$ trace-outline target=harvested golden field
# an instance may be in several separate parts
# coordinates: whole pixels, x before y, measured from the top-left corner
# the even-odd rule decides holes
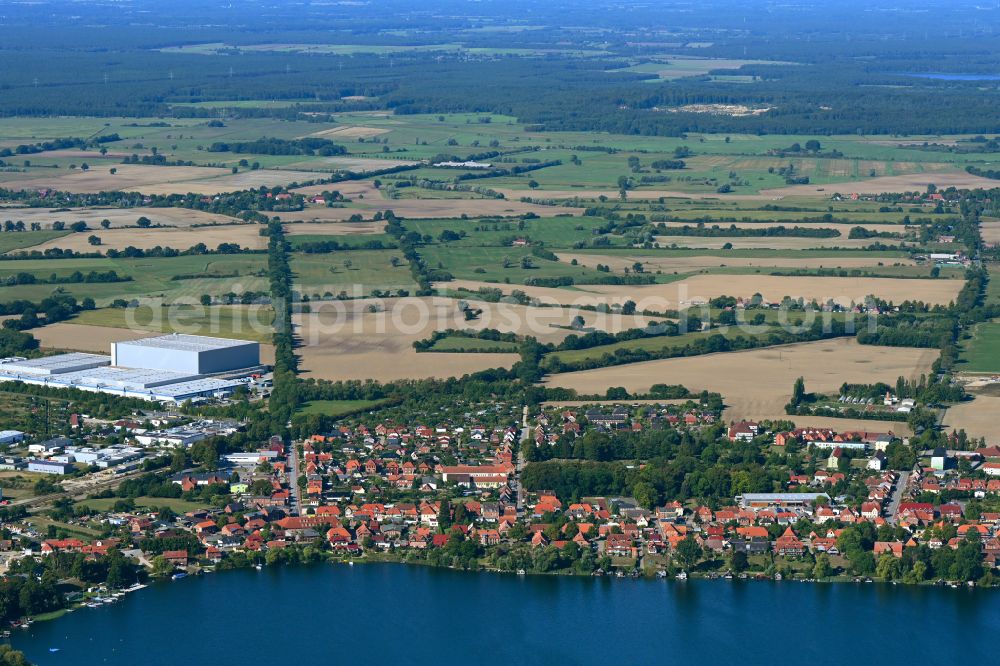
[[[314,185],[297,188],[294,191],[305,196],[309,196],[318,195],[326,191],[338,191],[346,198],[354,200],[360,198],[368,198],[383,199],[382,195],[379,189],[375,188],[373,182],[369,180],[352,180],[333,184]]]
[[[1000,218],[990,217],[982,217],[980,226],[982,239],[985,243],[992,244],[1000,243]]]
[[[661,270],[665,272],[687,272],[724,266],[730,267],[795,268],[807,269],[822,268],[851,268],[872,267],[880,264],[891,265],[916,265],[913,260],[901,258],[888,260],[879,256],[865,257],[847,257],[811,258],[690,256],[666,257],[639,254],[631,255],[605,255],[558,252],[559,260],[568,263],[575,259],[579,265],[593,268],[599,263],[610,267],[613,271],[618,272],[631,267],[637,262],[642,263],[647,271]]]
[[[123,165],[116,165],[117,173],[113,175],[106,169],[76,170],[53,170],[53,174],[41,176],[34,174],[6,182],[4,186],[20,189],[52,189],[77,193],[94,193],[104,191],[141,191],[145,193],[185,193],[192,190],[185,183],[230,176],[232,171],[222,168],[178,166]]]
[[[629,297],[641,304],[641,299],[664,299],[678,306],[705,301],[720,295],[749,297],[759,292],[769,302],[780,301],[786,296],[824,303],[830,299],[844,306],[863,301],[866,296],[873,295],[897,303],[907,300],[922,300],[931,304],[947,304],[955,298],[964,284],[961,280],[947,280],[883,278],[746,275],[696,275],[678,282],[661,285],[645,285],[634,287],[611,285],[588,285],[581,288],[619,298]]]
[[[506,200],[492,199],[433,199],[384,199],[377,190],[372,189],[363,199],[347,196],[355,199],[350,208],[328,208],[324,206],[310,206],[302,211],[272,213],[284,221],[345,221],[357,213],[370,218],[376,213],[391,210],[401,218],[455,218],[464,214],[470,217],[496,217],[515,216],[530,212],[543,216],[567,213],[578,214],[583,212],[582,208],[554,207]]]
[[[912,191],[925,191],[928,185],[933,184],[942,189],[949,187],[991,189],[996,185],[996,181],[962,172],[936,172],[877,177],[867,180],[836,183],[821,185],[798,185],[762,190],[761,194],[770,197],[803,196],[812,196],[819,194],[830,196],[834,193],[849,194],[853,193],[866,194],[876,194]]]
[[[123,328],[101,325],[80,324],[60,322],[31,330],[32,335],[38,339],[43,349],[52,349],[110,354],[110,343],[138,339],[160,335],[162,331]],[[271,344],[260,344],[261,363],[271,364],[274,360],[274,350]]]
[[[634,286],[624,285],[577,285],[571,289],[507,285],[466,280],[458,280],[437,284],[438,288],[477,290],[482,287],[498,288],[507,293],[517,289],[545,303],[585,306],[602,304],[620,304],[630,299],[636,302],[639,310],[659,311],[686,307],[703,303],[715,297],[723,295],[748,298],[759,292],[766,301],[777,302],[787,296],[825,303],[829,299],[846,306],[872,295],[896,302],[918,299],[931,304],[947,304],[957,295],[964,283],[959,280],[931,280],[892,278],[851,278],[831,277],[709,274],[692,276],[672,283]]]
[[[561,308],[530,307],[503,303],[468,302],[483,311],[478,319],[467,322],[458,307],[457,299],[437,297],[433,298],[379,299],[314,303],[312,313],[296,316],[304,370],[312,376],[331,379],[372,378],[385,380],[412,377],[445,377],[491,367],[509,367],[518,357],[513,353],[417,353],[412,347],[413,342],[427,338],[435,331],[451,329],[474,330],[493,328],[503,332],[529,333],[544,342],[558,342],[573,332],[567,328],[576,315],[584,317],[584,332],[595,329],[613,332],[644,326],[650,320],[645,317],[582,312]],[[380,311],[372,313],[369,308],[376,304]]]
[[[878,239],[850,239],[845,236],[829,238],[795,237],[708,237],[686,236],[655,236],[654,240],[662,247],[673,247],[700,249],[722,249],[725,244],[731,244],[733,249],[751,249],[798,250],[820,248],[843,248],[860,249],[872,245]]]
[[[146,331],[138,331],[121,328],[62,322],[30,330],[33,336],[38,339],[42,348],[110,354],[110,343],[149,337],[157,334]]]
[[[295,316],[294,322],[303,345],[298,351],[304,376],[331,380],[364,379],[370,378],[385,381],[409,378],[447,378],[494,367],[510,367],[519,359],[518,355],[509,353],[417,353],[411,345],[414,341],[426,338],[437,328],[448,328],[456,320],[457,306],[455,301],[449,302],[450,309],[435,326],[427,314],[432,309],[424,299],[405,299],[419,302],[410,307],[396,305],[398,300],[388,299],[384,303],[385,312],[374,313],[366,311],[373,301],[314,304],[314,313]]]
[[[101,221],[107,218],[111,223],[111,228],[135,225],[138,218],[144,216],[150,220],[153,226],[184,227],[195,225],[224,224],[232,224],[239,220],[223,215],[182,208],[134,208],[130,209],[112,208],[86,208],[58,209],[9,207],[0,207],[0,221],[22,221],[27,225],[36,222],[48,229],[54,221],[61,221],[67,224],[84,220],[92,229],[99,230]]]
[[[988,444],[1000,444],[1000,431],[998,415],[1000,411],[1000,396],[977,395],[974,400],[956,405],[947,409],[943,422],[944,429],[948,431],[964,429],[970,437],[985,438]]]
[[[103,251],[109,249],[121,250],[129,246],[145,249],[159,246],[185,250],[201,242],[213,249],[223,243],[237,243],[242,247],[254,249],[265,249],[268,241],[260,235],[261,226],[256,224],[239,224],[225,226],[217,225],[193,228],[158,228],[143,229],[135,228],[103,230],[99,228],[90,232],[74,233],[26,249],[43,251],[50,248],[70,249],[79,252]],[[89,244],[88,238],[93,235],[101,239],[101,245],[96,247]]]
[[[608,387],[622,386],[632,392],[645,392],[655,383],[681,384],[693,391],[709,390],[721,393],[729,407],[725,418],[784,418],[784,406],[790,397],[793,383],[801,375],[809,392],[836,392],[844,382],[869,383],[880,381],[891,383],[899,376],[915,379],[929,371],[938,351],[929,349],[873,347],[859,345],[852,337],[833,340],[804,343],[762,349],[659,360],[553,375],[544,380],[546,385],[574,389],[583,394],[604,394]],[[899,431],[897,423],[881,422],[881,428]]]
[[[146,194],[191,193],[209,195],[243,190],[264,186],[270,187],[311,180],[328,176],[322,172],[267,169],[259,169],[232,174],[229,170],[222,170],[224,175],[204,178],[193,178],[185,180],[172,180],[167,182],[153,183],[136,189]],[[165,169],[169,167],[155,167]]]

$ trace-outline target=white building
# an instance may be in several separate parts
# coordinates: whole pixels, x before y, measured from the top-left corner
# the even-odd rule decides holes
[[[41,460],[33,459],[28,461],[28,471],[48,474],[63,475],[73,471],[74,467],[72,464],[48,460]]]
[[[112,365],[205,375],[256,367],[260,363],[258,342],[179,334],[167,335],[111,344]]]
[[[206,376],[259,368],[259,344],[255,342],[186,335],[167,335],[127,342],[112,343],[112,356],[79,353],[61,354],[29,360],[20,357],[0,359],[0,381],[19,381],[30,384],[81,390],[161,402],[178,403],[208,397],[224,397],[242,384],[237,381]]]
[[[0,430],[0,445],[7,445],[17,443],[23,441],[24,437],[24,433],[16,430]]]

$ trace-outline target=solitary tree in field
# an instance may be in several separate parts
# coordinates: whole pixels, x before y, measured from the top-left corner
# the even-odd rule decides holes
[[[109,173],[114,176],[117,172],[117,168],[113,167],[109,169]]]
[[[136,223],[138,227],[143,228],[149,228],[152,223],[150,219],[144,216],[138,218]]]
[[[88,243],[93,246],[100,246],[102,243],[101,238],[95,235],[90,235],[88,238]]]
[[[111,221],[109,219],[105,218],[100,222],[100,226],[104,229],[108,229],[111,225]]]
[[[793,388],[793,392],[791,400],[792,404],[797,406],[803,402],[805,398],[805,389],[803,376],[796,379]]]

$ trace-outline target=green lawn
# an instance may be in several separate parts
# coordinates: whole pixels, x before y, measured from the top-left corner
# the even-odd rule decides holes
[[[971,339],[963,341],[958,368],[962,371],[988,373],[995,373],[1000,372],[1000,322],[995,321],[980,323],[971,328]]]
[[[370,294],[373,289],[386,290],[406,289],[411,290],[416,288],[408,265],[399,250],[352,250],[326,254],[293,254],[291,263],[295,288],[308,295],[331,293],[335,295],[346,290],[352,296],[356,287],[361,294]],[[397,258],[397,265],[393,266],[392,259]]]
[[[174,305],[167,307],[151,307],[141,306],[137,309],[127,310],[115,308],[100,309],[81,313],[71,322],[80,324],[144,330],[163,333],[173,332],[257,341],[269,343],[272,339],[273,311],[270,306],[222,306]]]
[[[66,276],[76,271],[82,272],[115,270],[119,276],[130,276],[132,281],[110,283],[40,284],[4,287],[5,299],[25,299],[37,301],[51,294],[57,287],[79,299],[90,296],[100,305],[105,305],[117,298],[142,298],[161,297],[168,302],[179,300],[196,301],[201,294],[221,295],[228,292],[250,290],[265,291],[269,288],[266,276],[266,256],[262,254],[240,254],[236,255],[189,255],[185,256],[133,259],[87,258],[25,260],[0,262],[0,280],[23,270],[46,278],[51,275]],[[233,275],[238,277],[202,277],[175,281],[174,276],[209,275]]]
[[[607,354],[614,355],[617,350],[643,350],[651,352],[657,352],[664,349],[679,349],[699,339],[704,339],[713,335],[721,335],[726,338],[738,337],[765,338],[777,329],[769,326],[745,326],[699,332],[693,332],[672,336],[659,336],[636,339],[584,349],[552,352],[545,357],[546,361],[552,359],[571,364],[590,359],[598,359]]]
[[[300,408],[298,413],[303,414],[317,414],[326,416],[337,417],[356,412],[376,408],[386,403],[386,400],[316,400],[307,402]]]
[[[6,232],[0,232],[0,254],[34,246],[66,235],[73,232],[67,231],[60,231],[44,230],[42,231]],[[4,219],[3,209],[0,209],[0,222]]]
[[[135,505],[143,507],[167,507],[180,514],[210,507],[208,503],[192,502],[177,498],[142,497],[135,498]],[[103,499],[89,499],[78,502],[78,504],[99,511],[109,511],[120,498],[105,498]]]

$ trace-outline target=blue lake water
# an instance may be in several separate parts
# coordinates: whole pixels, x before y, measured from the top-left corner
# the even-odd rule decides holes
[[[645,580],[498,575],[385,564],[350,566],[315,565],[220,573],[155,584],[107,607],[80,610],[14,633],[12,644],[37,664],[124,664],[148,666],[298,663],[319,664],[612,664],[717,663],[902,664],[953,663],[957,656],[970,663],[998,663],[993,637],[1000,626],[1000,591],[862,584],[815,584],[794,582]]]

